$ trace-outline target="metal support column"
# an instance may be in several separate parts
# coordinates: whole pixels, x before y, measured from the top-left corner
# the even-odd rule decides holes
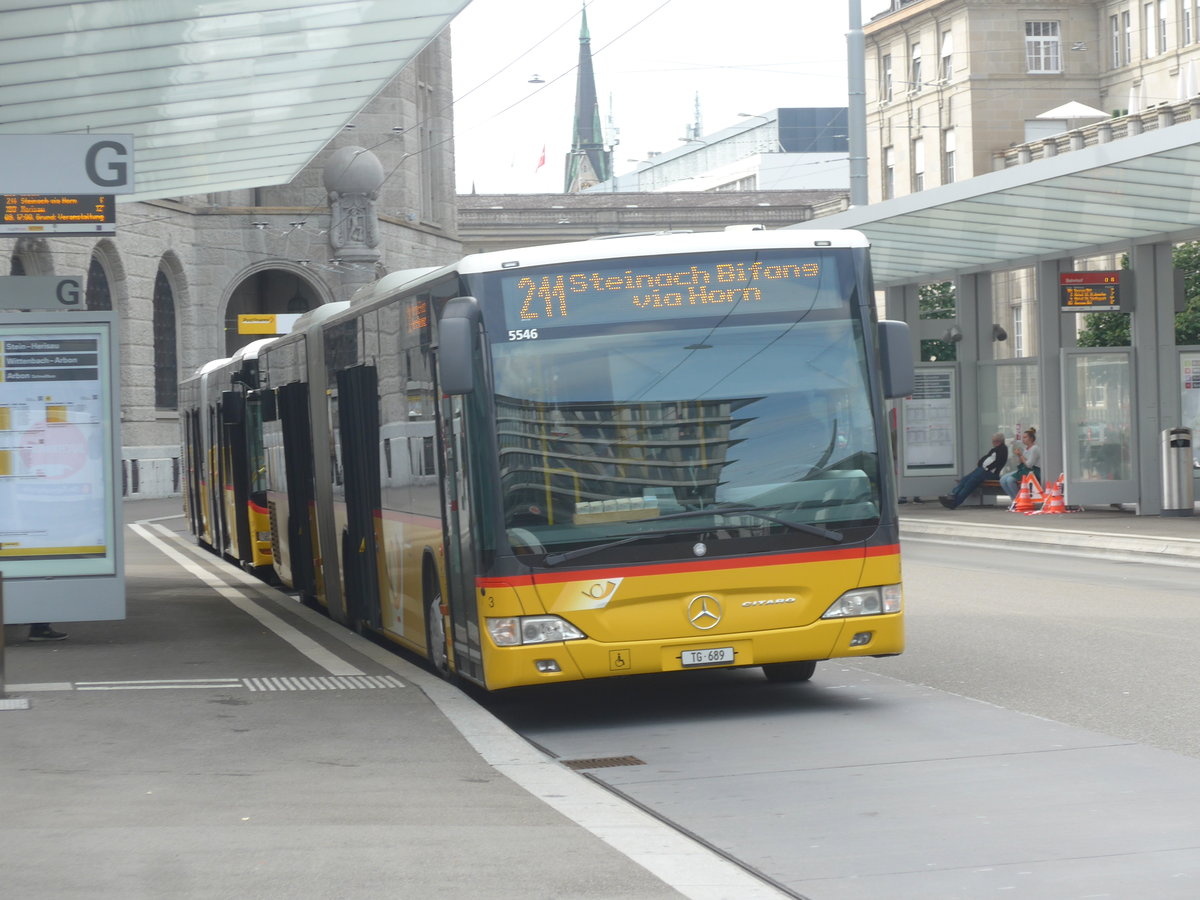
[[[1061,272],[1074,270],[1074,261],[1069,258],[1042,261],[1037,265],[1036,274],[1037,306],[1037,352],[1039,368],[1039,403],[1041,411],[1041,422],[1033,423],[1038,429],[1038,442],[1042,452],[1042,472],[1046,479],[1054,479],[1065,467],[1065,443],[1068,424],[1064,422],[1061,353],[1064,332],[1063,317],[1059,305],[1059,276]]]
[[[0,711],[14,709],[29,709],[29,700],[21,698],[9,698],[6,693],[5,656],[5,643],[4,626],[6,621],[4,611],[3,582],[3,573],[0,573]]]

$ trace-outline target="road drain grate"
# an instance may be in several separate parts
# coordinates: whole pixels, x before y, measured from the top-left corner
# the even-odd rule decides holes
[[[615,757],[589,758],[569,760],[563,760],[562,764],[574,770],[626,766],[646,765],[645,762],[633,756],[619,756]]]

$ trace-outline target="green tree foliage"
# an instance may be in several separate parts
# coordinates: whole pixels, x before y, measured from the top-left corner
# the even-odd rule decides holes
[[[1184,310],[1175,316],[1175,343],[1181,346],[1200,344],[1200,242],[1194,241],[1179,245],[1173,251],[1173,263],[1176,269],[1182,270],[1186,303]]]
[[[1200,242],[1193,241],[1176,246],[1172,253],[1173,265],[1183,273],[1185,297],[1185,309],[1175,316],[1175,343],[1180,346],[1200,344]],[[1087,315],[1078,336],[1078,346],[1083,347],[1123,347],[1131,345],[1130,314],[1117,312],[1102,312]],[[1128,268],[1128,260],[1126,256],[1122,261],[1122,268]]]
[[[1109,347],[1126,347],[1131,345],[1130,314],[1119,312],[1099,312],[1084,315],[1084,322],[1078,334],[1077,345],[1084,348]]]
[[[956,315],[956,297],[954,284],[948,281],[943,283],[923,285],[918,292],[919,318],[923,320],[954,319]],[[937,361],[944,362],[956,360],[957,343],[936,339],[928,339],[920,341],[920,350],[921,362]]]
[[[1099,312],[1086,315],[1077,336],[1077,346],[1085,348],[1108,347],[1126,347],[1131,345],[1131,317],[1129,313],[1115,312]],[[1120,262],[1120,267],[1124,271],[1129,269],[1129,255],[1123,255]]]

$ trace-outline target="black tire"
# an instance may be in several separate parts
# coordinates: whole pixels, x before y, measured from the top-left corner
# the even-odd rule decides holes
[[[763,672],[768,681],[780,683],[792,683],[809,681],[815,672],[816,660],[782,663],[766,664],[762,666]]]

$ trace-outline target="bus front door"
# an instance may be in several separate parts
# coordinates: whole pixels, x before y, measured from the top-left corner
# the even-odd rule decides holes
[[[341,537],[345,604],[350,623],[374,630],[381,628],[381,611],[379,599],[377,543],[375,525],[380,506],[380,438],[377,370],[372,366],[358,366],[337,372],[339,435],[343,468],[347,526]]]
[[[284,454],[284,464],[287,474],[287,521],[283,525],[286,531],[287,549],[287,561],[291,574],[293,587],[307,600],[315,602],[318,598],[313,555],[315,551],[315,523],[313,519],[314,494],[312,450],[313,444],[310,423],[307,384],[296,382],[279,387],[277,405],[281,428]]]

